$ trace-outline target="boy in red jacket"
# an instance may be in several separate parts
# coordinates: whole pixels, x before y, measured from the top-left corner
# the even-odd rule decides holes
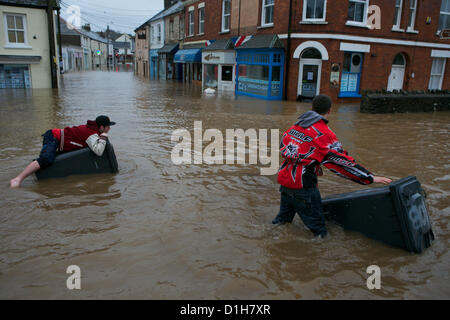
[[[297,211],[305,225],[316,235],[322,238],[327,235],[322,209],[320,192],[317,187],[317,176],[322,174],[320,165],[323,165],[338,175],[365,185],[374,183],[390,184],[391,180],[387,178],[375,176],[359,164],[345,151],[335,135],[329,128],[327,119],[331,110],[331,99],[324,95],[318,95],[313,99],[312,110],[303,114],[293,126],[284,133],[280,145],[280,151],[284,160],[278,174],[278,181],[280,185],[281,199],[280,211],[272,223],[277,224],[291,223]]]
[[[116,123],[110,121],[109,117],[101,115],[97,117],[95,121],[88,120],[86,125],[75,126],[62,129],[55,129],[49,130],[43,135],[43,146],[39,158],[33,161],[15,178],[10,181],[10,187],[13,188],[19,187],[22,181],[27,177],[40,169],[50,166],[55,160],[57,152],[67,152],[83,148],[88,147],[98,156],[102,155],[106,146],[107,136],[111,126]]]

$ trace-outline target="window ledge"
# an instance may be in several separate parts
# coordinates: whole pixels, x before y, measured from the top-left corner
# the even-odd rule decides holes
[[[201,33],[197,34],[197,36],[202,36],[206,34],[204,33]]]
[[[370,27],[366,24],[358,22],[348,21],[347,21],[345,25],[348,26],[353,27],[357,27],[361,28],[370,29]]]
[[[396,32],[405,32],[405,30],[404,29],[400,29],[400,28],[394,26],[391,30],[391,31]]]
[[[15,45],[7,44],[3,47],[6,49],[32,49],[32,47],[28,45]]]
[[[412,29],[407,29],[406,32],[408,33],[419,34],[419,31]]]
[[[187,35],[186,38],[191,38],[195,36],[196,35]]]
[[[274,26],[273,22],[272,24],[263,25],[259,26],[257,26],[257,29],[262,29],[275,27]]]
[[[326,25],[329,23],[326,21],[313,21],[307,20],[303,20],[298,23],[300,24],[304,24],[306,25],[311,24],[322,25]]]
[[[230,33],[230,30],[226,30],[219,32],[219,34],[226,34]]]

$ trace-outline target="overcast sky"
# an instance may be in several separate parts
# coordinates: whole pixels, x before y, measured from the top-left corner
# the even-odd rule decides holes
[[[90,23],[93,31],[98,31],[105,30],[108,23],[111,29],[118,31],[134,34],[134,30],[158,12],[164,8],[164,0],[79,0],[61,0],[61,16],[67,20],[70,15],[67,8],[72,5],[80,6],[81,16],[81,24]]]

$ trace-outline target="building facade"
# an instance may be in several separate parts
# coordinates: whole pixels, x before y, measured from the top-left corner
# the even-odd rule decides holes
[[[344,102],[359,101],[364,90],[448,90],[450,86],[449,70],[447,61],[450,56],[450,0],[345,0],[339,1],[321,0],[184,0],[180,23],[184,13],[184,39],[179,40],[179,47],[174,56],[175,69],[180,71],[180,78],[185,81],[202,83],[202,88],[227,89],[234,85],[235,93],[268,99],[308,100],[321,93],[331,96],[334,102]],[[166,35],[171,33],[175,20],[166,19],[165,27]],[[230,62],[232,51],[235,57],[234,66]],[[232,82],[228,81],[231,72]]]
[[[304,0],[292,11],[291,32],[279,36],[287,42],[290,37],[290,60],[288,78],[287,98],[291,100],[309,98],[321,93],[329,95],[336,101],[342,102],[361,98],[362,90],[409,90],[450,89],[450,71],[446,68],[447,60],[450,56],[450,40],[440,38],[441,31],[450,28],[450,0],[432,0],[428,1],[406,0],[387,1],[379,0],[354,0],[346,1],[344,6],[336,1],[318,0]]]
[[[136,46],[135,61],[135,74],[141,77],[145,78],[149,78],[149,51],[150,37],[149,26],[148,21],[135,30],[135,42]]]
[[[57,49],[55,27],[57,19],[55,10],[59,9],[55,1],[51,7],[49,12],[47,1],[30,1],[0,1],[0,10],[1,22],[0,35],[0,89],[5,88],[54,88],[58,87],[59,79],[59,75],[57,63],[59,56]],[[52,21],[49,26],[48,14],[52,16]]]

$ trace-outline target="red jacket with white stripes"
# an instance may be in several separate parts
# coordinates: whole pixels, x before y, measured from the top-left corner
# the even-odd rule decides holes
[[[355,162],[342,147],[336,136],[330,129],[327,124],[328,120],[313,111],[309,111],[300,117],[298,122],[285,132],[282,138],[280,146],[280,151],[284,159],[278,174],[278,182],[283,186],[294,189],[313,188],[317,186],[317,175],[321,173],[320,165],[323,165],[338,175],[347,178],[364,185],[373,183],[373,175],[363,167]]]
[[[53,132],[57,134],[56,137],[60,142],[60,152],[66,152],[71,151],[82,148],[88,147],[86,140],[93,135],[100,135],[99,129],[97,123],[94,121],[88,120],[86,125],[75,126],[71,127],[67,127],[63,129],[59,132]],[[63,139],[62,144],[61,142],[61,138]]]

